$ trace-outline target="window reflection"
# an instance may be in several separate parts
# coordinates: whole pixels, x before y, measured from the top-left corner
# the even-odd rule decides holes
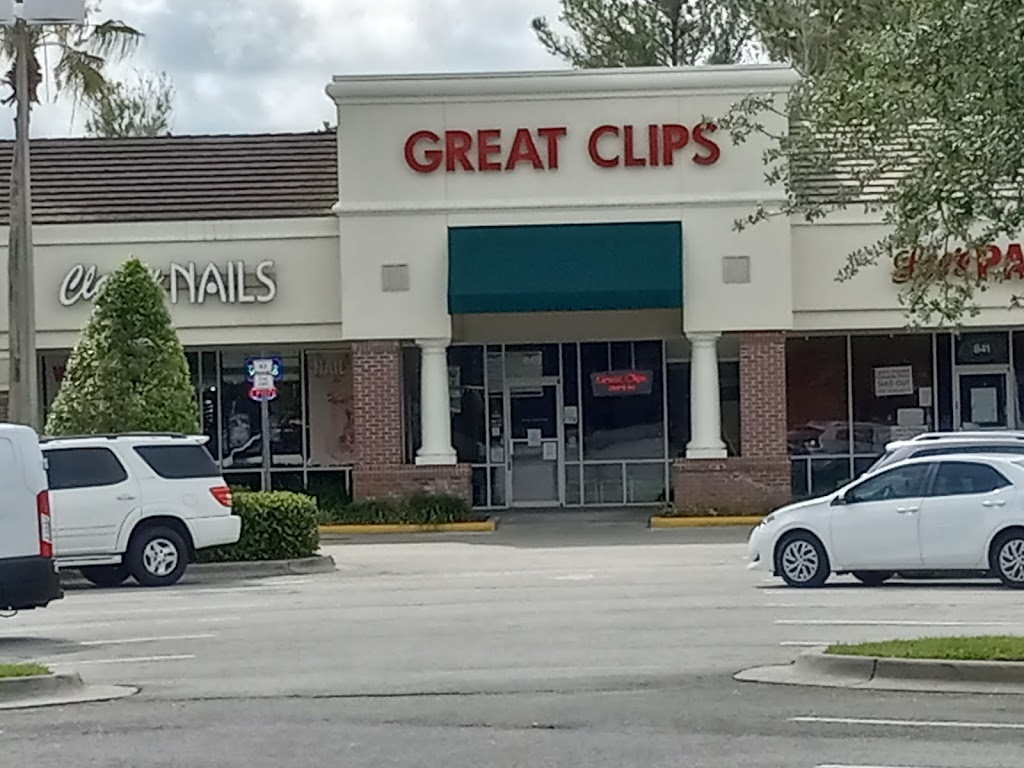
[[[583,394],[583,460],[664,458],[663,387],[660,343],[650,346],[630,344],[628,359],[621,344],[589,343],[581,345]],[[625,369],[615,365],[628,363],[627,368],[643,371],[651,380],[651,387],[646,392],[604,395],[595,390],[592,377],[596,374]],[[641,352],[638,360],[636,346]]]
[[[249,388],[245,368],[247,355],[239,351],[222,352],[221,380],[222,438],[223,464],[224,468],[260,466],[262,462],[262,447],[261,442],[262,426],[260,405],[248,397]]]

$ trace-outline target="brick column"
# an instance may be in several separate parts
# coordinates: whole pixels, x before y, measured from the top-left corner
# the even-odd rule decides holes
[[[791,472],[787,446],[787,405],[785,339],[784,332],[744,332],[740,337],[740,389],[741,455],[720,460],[676,460],[674,470],[675,504],[677,508],[728,514],[764,513],[788,501],[791,495]]]
[[[787,399],[785,337],[782,332],[755,332],[741,334],[740,344],[741,453],[746,458],[760,457],[772,459],[787,458]]]
[[[391,340],[355,342],[352,353],[355,439],[358,465],[403,464],[402,397],[401,343]]]
[[[471,470],[468,465],[420,466],[404,463],[401,343],[394,340],[354,342],[352,356],[356,462],[353,468],[353,494],[356,499],[381,498],[399,498],[419,492],[455,495],[470,501],[472,497]]]

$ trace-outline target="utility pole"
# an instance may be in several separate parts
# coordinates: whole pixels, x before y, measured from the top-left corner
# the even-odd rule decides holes
[[[30,114],[34,94],[30,71],[35,53],[31,27],[47,25],[83,25],[86,20],[85,0],[0,0],[0,21],[14,37],[15,64],[16,131],[10,190],[10,209],[8,263],[8,297],[9,421],[24,424],[39,430],[42,414],[39,402],[38,364],[36,350],[36,327],[30,160]]]
[[[36,355],[36,331],[33,244],[31,200],[30,137],[31,96],[29,75],[31,44],[28,24],[24,18],[15,21],[11,30],[15,36],[16,60],[16,134],[11,183],[11,207],[8,256],[9,420],[39,429],[41,416],[39,405],[38,369]]]

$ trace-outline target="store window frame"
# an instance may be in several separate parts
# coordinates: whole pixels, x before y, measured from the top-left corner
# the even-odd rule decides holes
[[[931,360],[930,370],[933,402],[931,421],[927,426],[927,430],[950,431],[963,431],[958,392],[960,374],[983,373],[995,368],[1008,373],[1006,416],[1008,430],[1018,429],[1024,419],[1024,393],[1020,390],[1024,379],[1017,370],[1018,355],[1015,351],[1015,334],[1023,332],[1012,328],[973,328],[962,330],[958,333],[940,330],[918,332],[913,335],[930,336]],[[818,496],[828,491],[814,488],[814,462],[839,461],[847,462],[848,481],[861,476],[882,454],[855,451],[854,429],[854,408],[853,339],[860,337],[881,337],[895,335],[908,335],[913,332],[892,330],[837,333],[822,332],[793,334],[797,338],[844,338],[845,350],[847,412],[846,416],[848,432],[847,451],[840,454],[790,455],[795,489],[797,476],[801,477],[799,487],[807,489],[807,493],[794,498],[809,498]],[[958,363],[957,346],[958,338],[972,334],[987,335],[1006,335],[1008,348],[1005,363]],[[942,401],[944,395],[940,382],[948,382],[951,391],[949,404]],[[950,421],[948,427],[944,424],[948,408]]]

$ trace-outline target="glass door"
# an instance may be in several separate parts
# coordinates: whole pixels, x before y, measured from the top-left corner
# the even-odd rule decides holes
[[[509,478],[509,503],[513,506],[559,506],[563,499],[563,464],[561,411],[561,388],[557,378],[532,381],[509,381],[505,390],[508,432],[507,471]]]
[[[1015,422],[1013,404],[1007,397],[1010,390],[1009,372],[1003,368],[993,370],[986,368],[958,369],[956,391],[959,428],[963,430],[1011,429]]]

